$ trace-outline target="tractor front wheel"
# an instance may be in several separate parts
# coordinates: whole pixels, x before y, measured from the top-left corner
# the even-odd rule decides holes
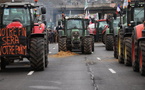
[[[126,37],[128,38],[125,38],[125,42],[124,53],[124,64],[127,66],[131,66],[132,65],[131,54],[132,49],[131,48],[131,44],[132,46],[131,42],[131,38],[130,37]]]
[[[46,65],[45,66],[45,61],[46,53],[44,52],[46,52],[45,48],[45,44],[44,39],[43,37],[33,37],[35,38],[31,38],[30,47],[30,62],[32,69],[36,70],[37,71],[43,71],[44,70]]]
[[[113,35],[106,35],[106,39],[105,46],[106,50],[113,50]]]
[[[61,38],[60,36],[58,44],[58,50],[61,51],[67,51],[67,39],[65,37]]]
[[[140,67],[139,68],[141,69],[139,69],[142,76],[145,76],[145,41],[141,41],[140,45],[139,56],[139,61],[140,65],[139,63]]]
[[[85,37],[83,42],[84,46],[83,44],[84,48],[82,49],[85,51],[82,51],[86,54],[91,54],[92,52],[92,38],[86,37]]]
[[[114,52],[114,56],[117,60],[118,58],[118,40],[117,35],[114,39],[114,49],[113,47]]]
[[[124,35],[122,30],[119,31],[118,42],[118,62],[120,63],[124,63],[124,57],[123,59],[124,56],[124,52],[123,54],[124,48],[123,39],[123,35]]]

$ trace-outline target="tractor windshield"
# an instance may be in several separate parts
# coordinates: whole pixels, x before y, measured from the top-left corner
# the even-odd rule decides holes
[[[67,29],[71,29],[76,28],[83,29],[83,25],[82,20],[76,20],[74,19],[72,20],[73,19],[67,21]]]
[[[99,28],[104,28],[106,24],[106,27],[108,25],[106,21],[100,21],[99,24]]]
[[[5,8],[4,10],[3,17],[3,21],[2,19],[3,23],[4,27],[5,26],[12,22],[14,19],[18,19],[23,25],[23,26],[27,26],[30,25],[30,19],[29,15],[30,17],[29,10],[26,8],[20,8],[16,7],[18,8],[14,7],[15,8],[11,7],[8,7],[10,8]]]
[[[134,20],[136,24],[136,25],[142,23],[144,19],[144,8],[135,8],[134,11]]]

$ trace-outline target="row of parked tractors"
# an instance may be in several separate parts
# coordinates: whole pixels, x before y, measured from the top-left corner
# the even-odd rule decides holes
[[[34,0],[36,1],[35,3],[23,2],[11,2],[1,3],[0,6],[0,57],[0,70],[1,70],[5,69],[8,64],[12,63],[16,60],[22,60],[26,57],[30,62],[30,66],[31,66],[33,70],[43,70],[47,67],[48,61],[49,46],[48,37],[48,33],[46,29],[46,23],[45,19],[46,9],[43,5],[38,5],[37,2],[39,0]],[[87,29],[88,23],[89,25],[89,20],[86,20],[82,18],[75,17],[71,18],[67,18],[63,17],[61,21],[61,25],[62,24],[64,28],[61,30],[59,30],[58,47],[58,51],[78,51],[87,54],[91,54],[94,50],[94,39],[89,33]]]
[[[145,75],[145,1],[143,0],[133,0],[130,2],[128,2],[128,6],[125,8],[121,8],[120,6],[121,11],[119,13],[118,17],[114,17],[114,15],[110,15],[107,19],[103,20],[92,21],[94,22],[92,23],[91,23],[88,29],[90,34],[94,37],[94,41],[102,41],[105,45],[106,50],[114,50],[114,57],[117,58],[119,63],[123,63],[127,66],[132,66],[134,71],[139,72],[142,74],[140,75]],[[101,26],[101,24],[103,21],[103,26]]]
[[[12,63],[16,60],[23,60],[23,58],[27,58],[30,62],[30,66],[31,66],[33,70],[43,70],[47,67],[48,61],[48,48],[49,50],[47,31],[45,26],[46,22],[45,20],[46,8],[42,5],[38,5],[37,2],[39,0],[34,0],[36,1],[35,3],[23,2],[11,2],[1,3],[0,6],[0,70],[1,70],[5,69],[8,64]]]
[[[145,1],[143,0],[138,0],[140,1],[135,1],[129,2],[129,4],[127,8],[121,10],[119,20],[118,28],[117,28],[113,30],[118,32],[113,36],[114,38],[113,51],[114,49],[114,57],[117,58],[119,63],[123,63],[127,66],[131,66],[133,67],[133,71],[139,72],[142,74],[140,75],[145,75]]]

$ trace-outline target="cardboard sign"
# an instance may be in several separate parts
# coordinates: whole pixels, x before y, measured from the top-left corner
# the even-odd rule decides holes
[[[0,55],[26,55],[27,47],[26,41],[27,43],[26,36],[27,36],[26,33],[26,28],[4,28],[0,29]]]

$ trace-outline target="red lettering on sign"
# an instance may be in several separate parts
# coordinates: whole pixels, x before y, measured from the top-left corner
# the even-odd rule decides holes
[[[19,54],[26,55],[27,47],[26,45],[25,47],[26,40],[24,44],[23,42],[24,45],[23,45],[20,43],[20,38],[21,40],[25,40],[26,39],[21,39],[22,38],[26,38],[27,34],[26,36],[26,28],[2,28],[4,29],[0,29],[0,38],[2,42],[2,45],[0,47],[0,55],[17,55]]]

